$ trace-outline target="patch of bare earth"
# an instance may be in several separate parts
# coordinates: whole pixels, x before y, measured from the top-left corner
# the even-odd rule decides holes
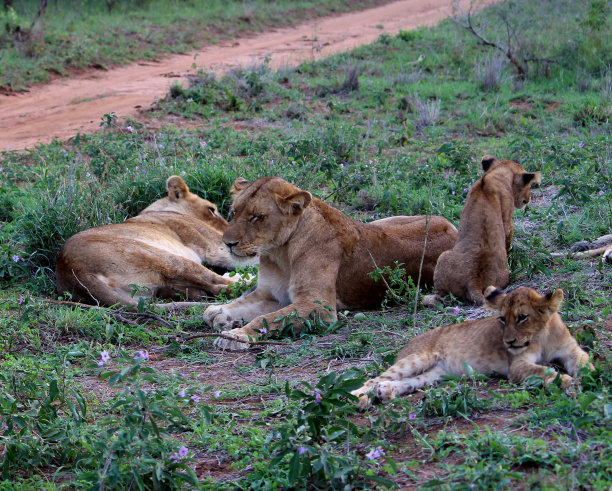
[[[193,72],[192,64],[197,60],[198,69],[220,73],[269,58],[272,69],[295,66],[304,61],[324,58],[374,41],[383,33],[396,34],[402,29],[411,29],[424,25],[432,25],[449,16],[451,9],[450,0],[401,0],[374,8],[315,20],[293,27],[277,29],[253,36],[238,38],[219,45],[207,46],[196,52],[181,54],[155,61],[143,62],[104,71],[94,69],[71,79],[58,79],[46,85],[32,88],[29,92],[12,95],[0,94],[0,150],[20,150],[57,139],[67,139],[79,133],[98,131],[100,119],[106,114],[114,113],[121,117],[132,117],[167,93],[170,85],[178,80],[185,82],[187,76]],[[468,8],[471,0],[460,0],[464,8]],[[483,0],[483,5],[492,3],[496,0]]]

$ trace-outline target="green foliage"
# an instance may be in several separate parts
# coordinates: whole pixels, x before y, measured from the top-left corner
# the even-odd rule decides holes
[[[551,64],[531,63],[526,81],[513,80],[505,66],[494,90],[485,88],[473,74],[488,50],[451,22],[387,37],[352,52],[274,72],[265,64],[242,68],[224,78],[196,71],[188,87],[174,85],[141,122],[104,114],[100,131],[19,152],[0,153],[0,328],[0,390],[2,466],[13,487],[53,489],[63,487],[166,488],[196,485],[188,466],[203,471],[211,460],[220,469],[198,487],[223,489],[231,479],[244,488],[351,488],[400,485],[456,489],[535,488],[604,489],[610,481],[610,353],[605,321],[609,317],[610,265],[599,262],[555,256],[577,241],[596,238],[612,230],[610,130],[610,16],[602,15],[601,2],[520,2],[502,2],[482,12],[492,36],[507,36],[500,12],[514,26],[527,53],[557,60]],[[55,293],[52,268],[59,248],[69,236],[85,228],[122,221],[164,195],[167,176],[182,175],[194,193],[214,201],[227,216],[233,179],[279,175],[363,222],[398,214],[439,214],[458,224],[468,188],[481,176],[480,157],[486,153],[516,160],[529,170],[543,172],[542,186],[532,191],[532,203],[514,215],[515,235],[509,257],[512,282],[545,290],[563,287],[565,298],[561,315],[591,353],[596,370],[582,372],[570,392],[536,381],[527,391],[497,379],[455,378],[358,415],[350,391],[362,382],[349,367],[364,366],[370,374],[382,372],[409,337],[437,326],[485,315],[466,305],[458,317],[450,308],[406,308],[416,293],[399,265],[374,272],[388,281],[396,305],[381,312],[339,312],[339,322],[330,321],[330,305],[304,319],[295,314],[279,318],[280,334],[309,335],[288,347],[273,346],[249,355],[212,350],[210,338],[179,345],[175,331],[202,330],[201,307],[133,324],[131,314],[40,302]],[[68,28],[60,47],[74,66],[107,49],[104,42],[80,40]],[[162,359],[147,361],[119,355],[101,369],[90,361],[99,359],[99,343],[115,354],[127,345],[160,349]],[[133,14],[151,22],[159,4],[154,0],[142,8],[134,2],[115,2],[109,11],[136,26],[133,40],[140,36]],[[438,101],[437,125],[421,126],[416,101]],[[46,25],[46,48],[57,48],[51,16],[59,2],[50,2]],[[89,10],[109,10],[105,4],[88,2],[71,19],[76,26]],[[20,22],[32,18],[34,0],[15,6]],[[0,50],[1,80],[11,71],[10,48]],[[232,3],[221,6],[228,15],[218,26],[237,22]],[[224,303],[250,287],[244,283],[216,300]],[[267,3],[250,16],[254,25],[273,6]],[[122,19],[112,29],[100,24],[120,44]],[[344,324],[347,315],[351,322],[345,336],[330,336]],[[161,30],[152,29],[146,40],[153,47]],[[97,391],[101,375],[115,385]],[[191,27],[181,20],[174,24],[186,33]],[[201,386],[214,378],[217,391]],[[183,50],[180,39],[166,45]],[[191,399],[210,396],[208,405]]]
[[[414,302],[417,294],[416,286],[412,277],[406,275],[405,269],[403,268],[404,264],[396,261],[394,267],[387,266],[384,268],[376,268],[368,275],[376,282],[382,279],[387,287],[385,298],[382,303],[383,310],[390,303],[395,304],[406,305]]]
[[[494,397],[497,397],[478,382],[484,379],[471,369],[467,363],[464,363],[469,375],[465,377],[445,376],[444,382],[424,390],[424,396],[420,410],[420,415],[431,417],[462,416],[468,418],[472,413],[481,411],[490,407],[490,401],[480,396],[479,391],[483,390]]]

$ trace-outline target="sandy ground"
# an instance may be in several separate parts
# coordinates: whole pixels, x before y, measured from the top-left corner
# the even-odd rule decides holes
[[[237,66],[248,66],[268,56],[272,67],[294,66],[306,60],[321,58],[375,41],[382,33],[397,34],[400,29],[407,30],[423,25],[433,25],[451,14],[451,0],[403,0],[379,7],[333,17],[318,19],[295,27],[279,29],[246,38],[239,38],[222,45],[208,46],[196,52],[169,57],[157,62],[138,63],[106,71],[94,70],[73,79],[59,79],[49,84],[35,87],[28,92],[12,95],[0,95],[0,150],[20,150],[56,139],[67,139],[79,133],[96,131],[104,114],[113,112],[119,117],[136,116],[140,108],[147,108],[157,99],[165,96],[170,85],[178,80],[184,82],[183,76],[194,72],[192,65],[219,73]],[[464,7],[469,6],[470,0],[460,0]],[[484,0],[485,5],[495,0]]]

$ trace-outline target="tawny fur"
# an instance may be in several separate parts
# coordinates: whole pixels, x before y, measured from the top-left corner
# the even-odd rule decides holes
[[[509,280],[508,255],[514,231],[513,218],[514,208],[523,208],[530,200],[530,185],[540,181],[540,173],[527,173],[518,163],[508,160],[501,161],[486,155],[481,162],[486,173],[470,188],[461,216],[457,241],[453,249],[442,254],[436,266],[434,276],[434,288],[437,296],[427,296],[424,302],[427,306],[433,303],[439,298],[452,293],[456,298],[481,305],[484,301],[483,289],[491,284],[499,288],[507,287]]]
[[[395,364],[379,376],[366,382],[361,388],[352,392],[359,400],[360,407],[367,408],[371,403],[371,394],[376,399],[386,402],[400,395],[412,392],[426,385],[433,384],[445,374],[459,376],[466,374],[465,363],[482,374],[496,373],[507,377],[513,382],[520,382],[533,375],[541,377],[546,384],[550,384],[558,374],[543,364],[556,360],[563,364],[567,374],[560,374],[561,384],[566,388],[581,366],[592,368],[587,353],[582,350],[565,325],[558,313],[564,293],[560,289],[543,296],[529,288],[521,287],[507,294],[502,293],[491,285],[486,291],[486,307],[499,311],[499,317],[491,317],[474,321],[439,327],[416,337],[399,353]]]
[[[233,280],[220,276],[207,268],[201,263],[233,269],[233,261],[221,238],[228,225],[225,219],[220,216],[216,205],[190,192],[184,180],[178,176],[171,176],[167,181],[168,196],[153,203],[138,215],[122,223],[103,226],[85,230],[71,237],[62,247],[57,261],[56,274],[57,289],[59,293],[70,292],[75,298],[89,303],[135,305],[140,297],[154,297],[171,298],[180,293],[190,298],[200,298],[207,295],[215,295],[232,284]],[[133,299],[131,284],[146,287],[147,291],[139,291]]]
[[[371,308],[379,305],[385,294],[386,287],[383,281],[376,282],[367,274],[378,268],[393,267],[396,261],[404,264],[405,271],[417,282],[427,229],[427,243],[421,275],[421,284],[431,284],[436,261],[440,254],[453,246],[457,233],[455,227],[444,218],[436,216],[397,216],[365,224],[354,221],[339,211],[279,178],[262,178],[252,183],[239,179],[234,184],[233,218],[222,238],[237,259],[260,255],[259,275],[256,289],[247,296],[229,304],[209,307],[204,314],[205,323],[222,330],[234,328],[229,332],[237,341],[219,339],[214,343],[221,348],[246,349],[248,337],[257,338],[266,321],[270,329],[276,328],[274,321],[277,317],[297,312],[302,317],[308,317],[314,310],[336,320],[336,308]],[[243,322],[249,322],[244,328],[235,328]],[[333,308],[332,312],[325,310],[325,305]]]

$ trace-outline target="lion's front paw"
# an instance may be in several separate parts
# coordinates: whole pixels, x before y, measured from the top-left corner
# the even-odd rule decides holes
[[[395,384],[391,381],[384,381],[378,383],[374,391],[376,396],[380,401],[384,403],[388,402],[396,397],[397,393],[396,392],[396,388]]]
[[[241,351],[246,350],[250,347],[249,338],[254,336],[248,334],[243,328],[238,328],[236,329],[232,329],[223,333],[224,337],[217,338],[214,342],[214,346],[219,349],[234,351]],[[234,339],[229,339],[226,337],[231,337]]]
[[[240,321],[232,318],[232,317],[228,310],[222,305],[211,305],[204,311],[203,318],[204,322],[215,329],[221,331],[226,331],[237,327],[240,325]]]
[[[561,385],[563,388],[567,388],[571,386],[573,381],[573,378],[570,376],[566,374],[560,374],[561,384]]]
[[[371,399],[367,391],[364,392],[363,386],[362,388],[352,391],[351,390],[351,394],[360,400],[356,403],[361,410],[365,410],[372,406]]]

